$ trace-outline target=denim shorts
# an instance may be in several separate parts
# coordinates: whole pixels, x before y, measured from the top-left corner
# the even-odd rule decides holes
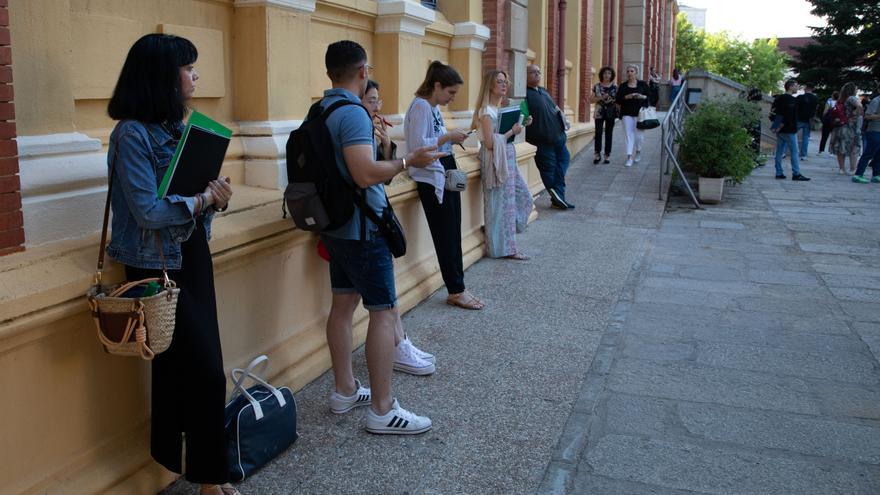
[[[362,298],[364,307],[369,311],[379,311],[394,308],[396,304],[396,292],[392,257],[385,239],[379,236],[367,241],[341,239],[328,236],[321,236],[324,244],[330,256],[330,273],[331,289],[334,294],[347,294],[358,293]]]

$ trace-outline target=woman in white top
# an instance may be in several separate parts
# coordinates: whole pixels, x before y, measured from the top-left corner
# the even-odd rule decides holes
[[[417,184],[417,189],[431,233],[442,275],[448,294],[447,303],[462,308],[476,310],[484,309],[485,304],[465,289],[462,255],[461,226],[461,205],[460,192],[445,190],[445,172],[457,168],[452,151],[452,144],[461,144],[467,137],[468,133],[457,129],[448,132],[438,106],[451,104],[464,81],[455,69],[438,61],[434,61],[429,65],[426,75],[406,113],[405,120],[405,136],[408,149],[415,149],[426,146],[438,146],[438,151],[448,154],[425,168],[408,168],[410,176]]]
[[[507,92],[509,82],[506,72],[499,70],[493,70],[486,73],[483,79],[471,128],[478,129],[482,145],[480,151],[481,174],[483,187],[486,246],[488,256],[494,258],[506,258],[518,260],[528,260],[528,256],[518,251],[516,244],[516,234],[524,231],[530,213],[533,207],[533,199],[525,181],[519,172],[514,144],[506,141],[524,130],[518,122],[503,134],[497,133],[499,107]],[[532,123],[530,116],[524,125]]]

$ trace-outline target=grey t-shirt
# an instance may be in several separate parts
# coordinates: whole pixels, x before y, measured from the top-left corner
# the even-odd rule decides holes
[[[868,105],[865,114],[868,115],[873,115],[880,114],[880,96],[875,96]],[[880,132],[880,120],[869,120],[867,126],[867,132]]]
[[[368,144],[374,148],[371,156],[375,156],[376,150],[372,121],[363,107],[355,105],[345,105],[332,112],[326,122],[333,143],[337,165],[343,176],[348,182],[353,183],[352,177],[344,160],[342,150],[348,146]],[[334,231],[325,233],[329,236],[343,239],[360,240],[360,225],[361,215],[356,205],[352,219],[345,225]],[[380,218],[387,203],[383,184],[376,184],[365,189],[367,206],[373,209]],[[340,99],[347,99],[361,104],[360,98],[345,89],[334,88],[325,91],[321,107],[326,108]],[[376,226],[369,218],[365,218],[366,222],[366,230],[368,238],[372,238],[378,230]]]

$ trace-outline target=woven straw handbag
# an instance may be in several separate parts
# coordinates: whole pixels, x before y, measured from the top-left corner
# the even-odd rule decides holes
[[[97,330],[98,339],[107,353],[125,356],[139,356],[146,360],[151,360],[158,354],[167,350],[171,343],[175,326],[176,309],[180,290],[168,276],[162,251],[158,231],[154,232],[162,261],[163,278],[151,278],[127,282],[113,286],[102,286],[102,274],[107,236],[112,182],[117,154],[111,166],[110,175],[95,282],[86,294],[88,302]],[[131,297],[125,295],[140,286],[145,286],[151,282],[160,284],[160,289],[156,294],[145,297]]]

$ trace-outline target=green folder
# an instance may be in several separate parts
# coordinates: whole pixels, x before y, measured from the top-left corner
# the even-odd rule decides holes
[[[173,155],[168,168],[159,186],[157,195],[160,199],[165,197],[170,193],[190,196],[202,191],[207,186],[207,182],[216,178],[221,166],[233,132],[221,124],[194,110],[189,119]]]
[[[528,107],[527,100],[523,99],[520,105],[520,110],[525,121],[530,115]]]

